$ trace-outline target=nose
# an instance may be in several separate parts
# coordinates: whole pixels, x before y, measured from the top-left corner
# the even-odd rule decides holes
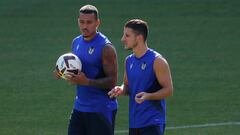
[[[86,29],[87,27],[88,26],[84,23],[81,23],[80,26],[82,29]]]

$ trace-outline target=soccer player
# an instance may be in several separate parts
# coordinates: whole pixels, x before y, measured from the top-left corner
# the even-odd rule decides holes
[[[122,86],[117,86],[108,93],[111,98],[116,97],[120,95],[129,95],[129,135],[163,135],[165,130],[166,116],[166,111],[165,98],[172,95],[173,91],[173,86],[169,66],[166,60],[157,52],[147,47],[148,26],[146,22],[142,20],[138,19],[134,19],[126,22],[124,29],[122,39],[125,49],[133,51],[133,54],[129,55],[125,60],[125,66],[123,82]]]
[[[81,35],[76,37],[72,43],[72,52],[79,57],[82,63],[82,71],[77,75],[69,73],[66,77],[69,82],[77,85],[76,90],[76,97],[73,109],[69,123],[68,131],[68,135],[114,135],[114,127],[115,117],[117,109],[117,103],[116,99],[112,99],[108,96],[108,92],[116,85],[117,79],[117,69],[118,65],[117,60],[117,55],[115,49],[112,44],[107,37],[97,30],[100,22],[98,11],[96,7],[92,5],[86,5],[80,8],[79,13],[78,22],[81,33]],[[58,72],[55,72],[56,77],[59,78]]]

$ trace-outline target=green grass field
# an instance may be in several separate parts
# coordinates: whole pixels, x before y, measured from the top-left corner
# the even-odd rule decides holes
[[[134,18],[140,18],[148,21],[150,28],[150,34],[148,40],[148,45],[161,53],[168,61],[171,68],[174,86],[174,96],[167,99],[167,129],[165,135],[238,135],[240,131],[240,125],[236,124],[191,128],[191,125],[198,125],[215,123],[236,122],[240,123],[240,64],[239,60],[240,44],[240,0],[158,0],[123,0],[119,1],[109,0],[94,1],[86,0],[60,0],[56,1],[42,0],[0,0],[0,69],[1,73],[0,82],[0,135],[66,135],[68,119],[72,108],[75,95],[74,87],[63,80],[58,81],[53,78],[52,74],[57,58],[63,53],[70,51],[72,39],[78,35],[79,31],[77,23],[78,9],[83,5],[89,3],[97,6],[99,10],[102,23],[99,30],[109,37],[117,49],[119,61],[119,83],[121,85],[124,59],[130,52],[124,50],[120,41],[125,21]],[[116,125],[116,135],[127,135],[126,131],[128,128],[128,101],[127,97],[120,97]],[[171,129],[168,127],[176,127],[189,125],[189,128]]]

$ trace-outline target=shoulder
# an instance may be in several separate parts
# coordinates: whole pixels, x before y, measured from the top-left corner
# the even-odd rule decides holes
[[[167,64],[167,60],[163,57],[161,55],[157,55],[159,56],[156,56],[154,62],[158,63]]]
[[[73,39],[73,42],[81,39],[82,37],[82,35],[80,35],[76,37]]]
[[[106,43],[108,44],[104,44],[103,51],[104,52],[108,52],[111,51],[109,52],[114,51],[115,52],[116,51],[114,46],[110,43]]]
[[[82,36],[80,35],[76,37],[72,40],[72,42],[71,46],[72,50],[79,44],[79,42],[82,38]]]
[[[154,70],[158,70],[159,69],[168,67],[168,63],[166,59],[158,52],[152,49],[149,49],[149,50],[151,54],[151,58],[152,56],[153,62]]]
[[[169,67],[168,63],[166,59],[160,55],[156,55],[154,62],[154,70],[165,69]]]
[[[100,32],[96,33],[98,34],[98,39],[101,41],[105,44],[111,44],[110,40],[106,37],[108,36],[106,36]]]
[[[128,55],[125,59],[124,64],[125,64],[125,68],[132,63],[133,63],[134,59],[134,54],[132,54]]]
[[[150,55],[155,58],[160,57],[162,57],[162,55],[158,52],[150,48],[149,49]]]
[[[105,39],[106,38],[108,37],[106,36],[102,33],[101,32],[97,32],[98,36]]]
[[[134,58],[134,54],[132,54],[128,55],[125,59],[125,61],[128,61]]]
[[[116,50],[112,44],[108,43],[107,45],[106,43],[102,50],[102,53],[103,57],[116,57]]]
[[[108,44],[104,46],[102,53],[102,61],[104,65],[109,65],[109,66],[114,67],[114,66],[117,62],[117,56],[115,48],[110,44]],[[113,64],[111,65],[108,64]]]
[[[82,35],[80,35],[76,37],[72,40],[72,45],[76,44],[78,42],[82,39]]]

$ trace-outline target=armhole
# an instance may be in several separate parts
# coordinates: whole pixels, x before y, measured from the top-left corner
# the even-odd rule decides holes
[[[155,73],[155,69],[154,66],[155,68],[155,63],[158,58],[162,56],[159,54],[155,55],[154,57],[152,69],[153,68],[154,75]]]
[[[77,37],[72,40],[71,47],[71,51],[74,51],[74,44],[77,40],[77,39],[81,38],[79,36]]]

